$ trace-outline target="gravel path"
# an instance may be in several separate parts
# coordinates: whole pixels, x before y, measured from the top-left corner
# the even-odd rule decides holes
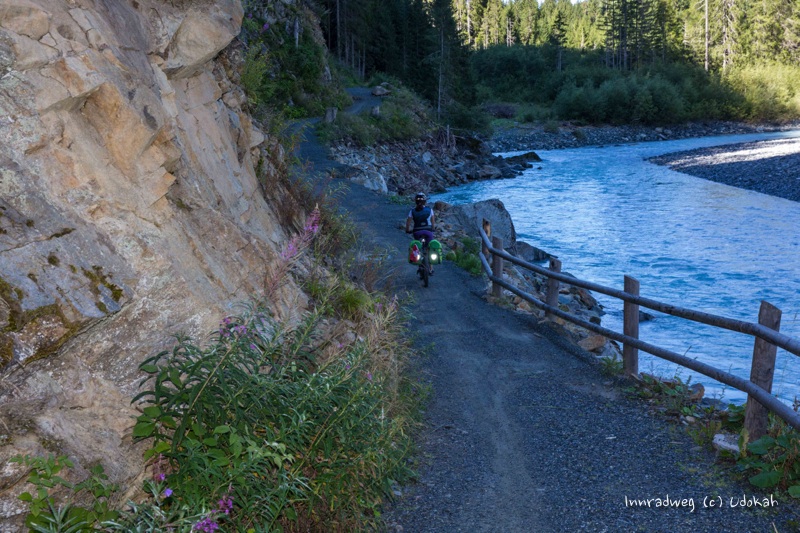
[[[775,495],[776,505],[762,510],[731,505],[743,497],[770,498],[719,473],[711,454],[694,444],[684,430],[648,414],[644,405],[623,395],[619,386],[603,377],[586,356],[536,320],[489,304],[484,300],[485,282],[450,264],[440,265],[428,289],[423,289],[404,260],[408,239],[400,228],[405,209],[359,186],[339,181],[346,189],[343,206],[363,230],[365,243],[387,249],[394,269],[394,288],[415,293],[413,334],[417,334],[417,346],[427,352],[417,363],[434,390],[419,440],[419,482],[401,488],[402,494],[383,513],[390,531],[419,532],[552,532],[591,531],[749,532],[798,531],[800,504]],[[319,173],[337,165],[325,158],[309,129],[299,153]],[[626,507],[626,498],[648,500],[650,507]],[[678,501],[678,507],[656,507],[667,498]],[[711,499],[722,508],[703,508]]]

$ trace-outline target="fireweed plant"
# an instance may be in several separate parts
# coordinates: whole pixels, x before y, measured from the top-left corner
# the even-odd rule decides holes
[[[340,314],[330,312],[338,303],[330,290],[313,298],[314,306],[299,318],[282,319],[263,302],[246,305],[238,316],[225,317],[209,341],[201,344],[184,337],[178,338],[174,347],[142,362],[139,369],[146,374],[133,401],[142,407],[132,437],[149,443],[145,455],[151,476],[144,484],[144,495],[113,515],[72,523],[72,531],[212,532],[341,531],[371,530],[380,527],[380,506],[394,484],[410,478],[411,431],[423,391],[407,377],[406,362],[410,350],[403,327],[403,312],[397,300],[369,292],[360,312],[348,324],[354,334],[341,336],[341,327],[330,327]],[[289,240],[268,272],[265,293],[274,294],[317,238],[325,219],[316,208],[307,218],[302,233]],[[48,508],[41,509],[39,523],[52,525],[35,531],[65,531],[57,516],[75,505],[59,508],[43,494],[41,498]]]
[[[240,316],[225,317],[209,346],[201,347],[182,337],[174,348],[142,363],[141,370],[148,374],[135,401],[146,403],[134,429],[134,437],[153,440],[145,457],[158,463],[171,490],[169,505],[208,510],[193,526],[194,531],[215,531],[219,526],[239,531],[352,531],[376,526],[380,519],[379,506],[393,484],[408,478],[412,405],[404,372],[401,312],[397,301],[371,297],[355,328],[359,331],[353,342],[343,343],[327,337],[323,327],[329,302],[320,301],[297,322],[278,321],[265,305],[250,305]],[[289,241],[268,276],[267,294],[276,289],[318,233],[320,216],[316,209],[308,218],[302,233]]]

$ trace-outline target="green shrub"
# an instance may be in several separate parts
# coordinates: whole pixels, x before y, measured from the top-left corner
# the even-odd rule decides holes
[[[326,79],[325,65],[329,63],[326,49],[314,39],[312,30],[304,28],[297,43],[292,39],[287,39],[283,32],[270,26],[263,18],[263,6],[253,4],[245,7],[246,16],[243,22],[240,37],[246,48],[241,82],[249,101],[251,110],[257,110],[262,106],[271,108],[289,118],[297,118],[320,115],[326,107],[343,105],[349,98],[336,79],[332,80]]]
[[[486,133],[490,131],[490,118],[483,110],[478,107],[472,107],[466,106],[457,102],[453,102],[447,108],[444,120],[451,126],[457,129],[481,132]]]
[[[234,504],[230,519],[237,525],[260,523],[266,532],[283,529],[322,530],[363,528],[376,521],[378,507],[393,482],[410,476],[405,460],[411,443],[404,429],[404,418],[391,416],[397,409],[384,387],[385,376],[374,368],[375,341],[366,340],[343,348],[322,362],[315,333],[321,315],[313,312],[294,328],[277,323],[264,310],[256,309],[240,318],[225,319],[213,344],[205,349],[182,338],[174,349],[143,362],[141,369],[149,375],[137,400],[148,402],[133,431],[136,438],[154,438],[148,457],[163,457],[168,466],[166,480],[181,503],[193,508],[213,508],[213,502],[228,497]]]
[[[259,47],[251,47],[246,53],[241,75],[241,84],[250,105],[252,109],[256,109],[260,104],[271,101],[273,94],[273,88],[265,83],[270,67],[268,57]]]
[[[29,505],[29,511],[24,524],[33,531],[53,532],[72,531],[89,531],[92,524],[114,519],[120,514],[109,507],[109,499],[119,488],[115,485],[111,484],[99,463],[90,467],[90,475],[82,482],[75,484],[69,482],[59,475],[63,469],[73,469],[73,464],[66,456],[56,457],[51,455],[47,457],[24,456],[11,458],[10,461],[22,464],[29,469],[28,482],[36,488],[35,493],[23,492],[18,498]],[[51,493],[55,488],[66,488],[76,497],[91,501],[90,505],[86,507],[72,504],[58,505]]]
[[[349,141],[361,146],[371,146],[378,142],[387,142],[409,140],[420,138],[428,131],[432,124],[428,109],[421,99],[408,89],[398,85],[392,87],[391,94],[382,101],[379,116],[373,116],[369,113],[354,115],[347,113],[338,113],[335,122],[328,124],[322,123],[318,125],[317,130],[320,139],[327,144],[336,141]]]
[[[610,80],[601,84],[598,90],[599,94],[599,100],[603,102],[603,121],[618,123],[623,123],[631,121],[631,102],[632,98],[631,89],[625,79],[619,78]]]
[[[760,488],[775,488],[786,490],[791,497],[800,498],[800,433],[780,423],[781,429],[743,446],[744,442],[740,440],[740,447],[744,447],[744,452],[738,460],[739,467],[746,472],[755,474],[748,477],[750,483]]]
[[[769,64],[756,66],[745,66],[732,69],[726,74],[723,83],[739,94],[744,96],[744,101],[739,108],[744,117],[751,120],[778,120],[797,119],[800,115],[800,67],[776,64]]]
[[[591,122],[601,122],[604,118],[604,112],[605,106],[601,99],[597,90],[591,87],[577,87],[572,85],[565,88],[556,99],[554,103],[554,107],[558,116],[566,119],[586,121]]]
[[[451,250],[445,255],[445,259],[451,261],[468,272],[473,275],[481,275],[483,271],[482,263],[477,255],[480,251],[480,243],[476,240],[466,236],[455,249]]]
[[[549,120],[544,124],[543,128],[545,132],[550,133],[558,133],[559,131],[559,122],[555,120]]]
[[[621,375],[623,371],[623,361],[616,356],[604,356],[599,358],[600,368],[601,373],[605,376],[612,377]]]
[[[686,119],[685,105],[686,106],[684,97],[678,91],[676,86],[659,77],[655,77],[647,80],[646,85],[647,90],[650,96],[650,102],[652,106],[652,113],[647,118],[643,118],[643,122],[650,124],[659,123],[678,123]]]

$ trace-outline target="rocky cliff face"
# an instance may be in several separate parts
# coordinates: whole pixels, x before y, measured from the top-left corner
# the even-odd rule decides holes
[[[142,360],[170,344],[170,334],[183,332],[203,337],[236,302],[245,300],[262,286],[264,268],[286,236],[261,194],[254,170],[263,144],[278,145],[258,131],[242,108],[244,96],[217,58],[239,32],[243,14],[240,0],[3,0],[0,6],[0,337],[0,528],[9,528],[22,509],[15,496],[23,489],[22,470],[6,461],[16,454],[68,454],[81,468],[100,460],[113,480],[124,484],[142,473],[141,454],[129,436],[137,412],[130,404],[140,377],[136,369]],[[283,293],[283,305],[302,305],[302,294],[290,287]]]

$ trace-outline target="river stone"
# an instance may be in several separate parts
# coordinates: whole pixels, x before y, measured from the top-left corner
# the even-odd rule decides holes
[[[740,449],[738,443],[738,435],[724,434],[720,433],[715,435],[712,442],[712,446],[719,451],[729,452],[736,456],[740,455]]]
[[[529,163],[531,161],[541,162],[542,160],[540,156],[534,151],[531,151],[518,155],[505,158],[505,161],[510,164],[521,164],[528,168],[531,166]]]
[[[524,241],[517,241],[516,243],[517,257],[525,261],[532,263],[542,262],[548,260],[551,256],[550,254]]]
[[[447,210],[449,215],[462,227],[469,236],[480,239],[479,228],[485,218],[491,223],[492,236],[502,238],[504,249],[516,251],[516,234],[511,216],[500,199],[490,199],[474,203],[449,206]]]
[[[600,350],[606,343],[607,339],[600,335],[592,335],[578,342],[578,345],[585,350],[590,352],[594,352]]]
[[[384,194],[388,194],[388,190],[386,180],[383,175],[375,171],[367,170],[358,172],[349,179],[354,182],[363,186],[368,189],[376,191]]]

